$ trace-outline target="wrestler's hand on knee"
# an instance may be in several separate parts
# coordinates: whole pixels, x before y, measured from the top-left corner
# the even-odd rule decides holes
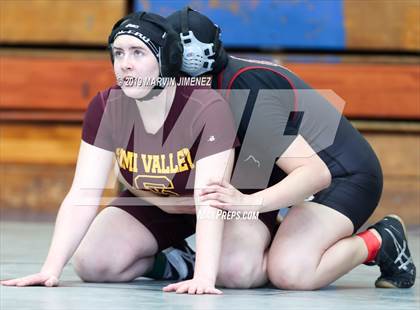
[[[221,290],[216,289],[213,282],[205,279],[194,279],[171,284],[163,288],[163,291],[168,292],[175,292],[178,294],[188,293],[189,294],[199,294],[197,295],[206,294],[223,294]]]
[[[25,286],[44,286],[51,287],[58,286],[59,281],[57,277],[54,275],[46,273],[40,273],[31,275],[24,277],[8,280],[0,281],[1,285],[10,286],[24,287]]]
[[[216,208],[228,211],[259,211],[260,206],[261,202],[250,195],[244,194],[237,189],[227,181],[223,181],[219,182],[212,182],[208,184],[206,188],[202,189],[200,193],[200,199],[202,202],[206,201],[210,201],[209,205]]]

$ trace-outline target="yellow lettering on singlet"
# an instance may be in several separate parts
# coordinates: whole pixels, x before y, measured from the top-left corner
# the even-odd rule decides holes
[[[150,173],[152,161],[152,155],[141,154],[141,156],[145,172],[148,173]]]
[[[138,172],[137,165],[137,154],[130,151],[127,151],[123,149],[119,148],[117,150],[116,148],[116,153],[119,165],[122,169],[127,169],[131,172]]]
[[[133,155],[134,153],[134,157],[132,163],[132,170],[129,170],[136,173],[138,172],[138,163],[137,165],[138,158],[138,154],[134,152]]]
[[[182,151],[183,151],[185,156],[187,159],[187,161],[190,167],[190,169],[194,169],[195,166],[194,165],[192,161],[191,154],[190,155],[190,150],[187,148],[183,148]]]
[[[188,166],[185,161],[185,156],[183,151],[181,150],[177,152],[177,159],[179,168],[179,172],[182,172],[188,170]]]
[[[177,173],[178,171],[178,165],[175,165],[174,167],[173,157],[173,153],[169,153],[169,161],[170,173]]]
[[[161,173],[168,174],[166,173],[170,173],[170,169],[167,165],[166,167],[166,158],[165,154],[162,154],[160,155],[161,159],[161,169],[162,169]]]
[[[188,148],[183,148],[176,153],[176,160],[174,153],[154,155],[152,154],[141,154],[141,157],[144,168],[145,174],[174,174],[180,172],[186,171],[195,167],[190,152]],[[137,165],[135,162],[133,169],[137,170]],[[133,158],[137,159],[137,154],[135,154]],[[175,159],[177,164],[174,163]]]
[[[159,155],[153,155],[152,166],[151,172],[154,173],[161,173],[161,169],[160,164]]]

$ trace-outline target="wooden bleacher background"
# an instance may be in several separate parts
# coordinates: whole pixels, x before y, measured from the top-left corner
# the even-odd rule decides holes
[[[77,2],[40,0],[36,1],[0,1],[0,42],[10,47],[0,49],[0,206],[2,210],[31,210],[55,213],[71,183],[80,140],[82,116],[89,101],[98,91],[114,84],[112,69],[104,44],[114,22],[128,12],[130,2],[122,0]],[[376,1],[344,1],[347,35],[347,49],[367,50],[368,54],[354,55],[333,55],[334,61],[327,57],[318,56],[310,59],[284,54],[273,56],[316,88],[333,90],[346,101],[345,113],[362,132],[370,142],[380,158],[385,177],[383,198],[371,221],[391,212],[399,213],[409,224],[420,224],[420,75],[419,58],[413,54],[380,56],[371,52],[396,51],[420,52],[420,6],[413,1],[388,1],[384,3]]]

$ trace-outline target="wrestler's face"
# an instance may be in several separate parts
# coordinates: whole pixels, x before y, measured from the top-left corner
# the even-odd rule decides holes
[[[129,35],[120,35],[115,40],[112,47],[112,51],[114,59],[114,70],[117,80],[126,96],[136,99],[140,99],[147,95],[154,86],[153,83],[145,83],[145,79],[155,80],[159,75],[159,65],[155,56],[152,52],[141,40]]]

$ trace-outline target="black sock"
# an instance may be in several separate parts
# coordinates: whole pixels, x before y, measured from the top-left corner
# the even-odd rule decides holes
[[[143,276],[148,277],[154,279],[163,279],[164,272],[166,268],[166,264],[168,264],[166,256],[161,252],[159,252],[155,257],[154,264],[151,270]]]

